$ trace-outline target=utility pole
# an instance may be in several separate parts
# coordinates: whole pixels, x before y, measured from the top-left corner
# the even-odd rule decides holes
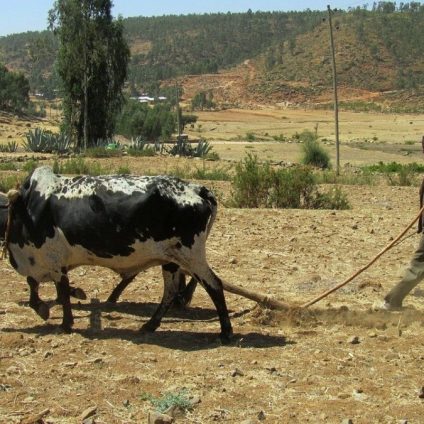
[[[336,174],[340,176],[340,163],[339,130],[338,105],[337,82],[336,64],[335,57],[335,53],[332,23],[331,15],[332,11],[331,10],[330,5],[327,6],[328,12],[328,17],[330,36],[330,42],[332,57],[333,84],[334,105],[335,123],[335,128],[336,150]]]
[[[176,90],[176,111],[177,117],[176,115],[177,121],[178,138],[178,142],[180,140],[181,136],[180,114],[179,99],[179,89],[177,81],[175,86]]]
[[[87,149],[88,129],[88,70],[87,47],[87,22],[88,18],[87,5],[84,1],[83,17],[84,43],[83,49],[84,61],[84,78],[83,82],[84,88],[84,108],[83,131],[83,137],[84,151],[88,150]]]

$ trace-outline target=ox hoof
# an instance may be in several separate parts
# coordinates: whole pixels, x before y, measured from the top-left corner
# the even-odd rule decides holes
[[[148,321],[141,327],[140,331],[142,332],[146,332],[150,333],[155,331],[159,326],[160,325],[156,325],[156,324],[149,321]]]
[[[49,308],[47,304],[43,302],[42,302],[38,304],[36,309],[35,310],[38,315],[44,320],[48,320],[49,316]]]
[[[78,299],[82,300],[86,300],[87,298],[87,296],[85,292],[80,288],[74,288],[71,292],[71,296]]]

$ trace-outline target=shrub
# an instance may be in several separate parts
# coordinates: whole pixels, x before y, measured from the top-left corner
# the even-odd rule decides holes
[[[297,168],[283,169],[273,172],[273,185],[270,191],[270,197],[268,201],[268,206],[280,208],[289,208],[314,207],[313,198],[315,187],[315,180],[311,170],[305,167],[295,167]]]
[[[7,175],[9,176],[0,177],[0,191],[4,193],[13,188],[15,188],[21,184],[22,180],[23,179],[16,175]]]
[[[323,169],[327,169],[331,168],[330,159],[329,155],[325,149],[320,145],[315,134],[309,131],[304,131],[299,135],[299,139],[304,142],[302,146],[302,154],[301,162],[305,165],[311,165]]]
[[[246,139],[248,142],[252,142],[256,140],[256,137],[254,133],[250,132],[249,132],[247,133],[246,134]]]
[[[313,208],[318,209],[332,209],[341,210],[350,209],[351,207],[346,195],[339,187],[335,187],[328,192],[324,193],[318,193],[313,202]]]
[[[213,169],[206,169],[204,161],[203,164],[203,168],[195,170],[189,177],[192,178],[202,180],[207,180],[228,181],[232,179],[228,171],[230,169],[226,169],[218,167]]]
[[[296,208],[344,209],[350,207],[345,195],[339,188],[327,193],[319,193],[315,177],[310,167],[301,166],[285,169],[274,170],[269,163],[260,164],[256,156],[248,154],[243,161],[237,164],[233,185],[232,202],[234,206],[254,208],[261,207]]]
[[[257,156],[250,153],[248,153],[244,159],[236,165],[236,174],[233,180],[233,201],[237,207],[254,208],[262,207],[266,205],[272,177],[269,163],[259,164]]]
[[[116,174],[121,175],[130,175],[131,173],[131,171],[129,167],[127,166],[121,166],[117,169]]]
[[[39,165],[38,161],[34,160],[35,159],[31,159],[24,163],[23,170],[28,173],[28,174],[33,172]]]

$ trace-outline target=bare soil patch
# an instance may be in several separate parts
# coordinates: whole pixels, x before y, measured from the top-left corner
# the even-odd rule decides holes
[[[418,241],[416,235],[390,251],[355,281],[309,310],[288,314],[259,309],[249,300],[226,294],[235,333],[233,345],[221,346],[217,339],[219,325],[213,305],[203,290],[199,288],[190,307],[186,311],[170,310],[159,331],[150,335],[142,335],[138,329],[149,318],[161,296],[162,283],[159,269],[152,269],[140,275],[124,294],[120,303],[113,307],[102,303],[119,279],[105,269],[82,267],[72,272],[71,281],[83,288],[91,299],[98,299],[100,303],[74,302],[76,325],[72,336],[56,332],[62,316],[60,306],[53,307],[48,323],[43,323],[26,304],[28,293],[25,281],[4,260],[0,264],[4,294],[0,303],[0,423],[18,423],[35,413],[50,409],[44,419],[46,423],[78,423],[80,414],[89,406],[97,406],[96,423],[143,423],[152,407],[143,395],[147,392],[157,397],[164,392],[176,392],[183,388],[202,401],[191,411],[177,418],[177,422],[195,423],[257,421],[265,415],[266,422],[321,422],[340,423],[345,417],[357,422],[398,422],[402,419],[420,423],[423,401],[418,396],[422,385],[424,302],[420,289],[407,299],[407,309],[400,313],[373,312],[370,308],[399,278]],[[263,210],[237,210],[222,207],[208,244],[209,261],[215,270],[226,280],[254,290],[258,290],[295,305],[303,303],[361,267],[404,227],[417,210],[416,188],[380,187],[345,187],[354,207],[349,211]],[[44,299],[55,299],[53,284],[44,284],[40,293]],[[359,343],[351,343],[355,335]],[[222,183],[221,190],[229,189]]]
[[[180,423],[244,422],[312,422],[339,423],[348,417],[355,423],[396,423],[403,419],[413,422],[422,422],[423,351],[424,291],[420,288],[407,298],[405,311],[397,313],[377,312],[371,309],[399,279],[417,244],[419,236],[415,235],[389,251],[356,280],[308,310],[285,313],[263,310],[247,299],[227,294],[235,335],[232,345],[222,347],[217,338],[219,325],[213,305],[202,288],[197,289],[192,305],[184,311],[172,309],[159,329],[151,335],[140,334],[139,328],[151,316],[162,295],[162,279],[160,269],[151,269],[141,274],[125,291],[119,304],[112,306],[103,303],[118,280],[109,270],[82,266],[71,273],[71,283],[84,289],[90,298],[86,302],[73,301],[76,323],[73,335],[60,334],[57,330],[62,318],[61,308],[53,305],[50,319],[44,323],[27,305],[29,294],[25,280],[5,261],[0,262],[3,289],[0,304],[0,423],[22,423],[35,414],[48,410],[40,423],[81,423],[80,414],[89,407],[96,406],[95,423],[142,423],[153,408],[145,393],[157,397],[166,392],[176,393],[182,389],[201,400],[192,410],[175,418]],[[344,186],[353,208],[347,211],[271,210],[232,209],[224,207],[231,189],[227,182],[205,182],[217,192],[221,203],[217,221],[207,242],[210,266],[225,280],[266,294],[294,305],[300,305],[342,280],[364,265],[404,228],[418,210],[417,188],[378,186],[370,187]],[[229,140],[239,132],[289,132],[313,127],[318,121],[320,134],[327,124],[330,133],[330,115],[326,112],[274,110],[232,111],[200,114],[201,135],[215,134],[212,142],[223,161],[205,162],[180,158],[122,158],[101,160],[102,166],[112,172],[120,166],[126,165],[136,174],[155,172],[166,173],[176,168],[219,167],[241,159],[248,150],[275,161],[297,161],[300,144],[263,141],[248,143]],[[402,115],[391,122],[388,116],[350,114],[352,130],[367,132],[367,125],[375,126],[388,137],[386,147],[368,151],[354,144],[342,145],[342,163],[374,163],[380,160],[404,162],[419,161],[418,117]],[[417,149],[406,156],[398,147],[404,144],[390,135],[399,125],[406,139],[416,139]],[[42,298],[53,300],[56,294],[52,283],[41,287]],[[18,155],[1,154],[3,160],[16,160]],[[42,156],[40,163],[51,163],[54,158]],[[331,153],[335,146],[328,143],[327,147]],[[294,127],[283,128],[291,120]]]

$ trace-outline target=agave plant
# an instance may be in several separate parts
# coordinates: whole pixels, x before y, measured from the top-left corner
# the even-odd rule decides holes
[[[47,139],[46,134],[43,129],[35,128],[34,131],[30,130],[25,134],[26,140],[23,144],[26,151],[39,152],[45,152],[48,150]]]
[[[176,142],[173,146],[168,152],[170,154],[174,156],[178,155],[181,156],[193,156],[193,149],[187,139],[183,138],[177,138]]]
[[[10,141],[6,144],[0,144],[0,152],[5,153],[13,153],[17,151],[18,146],[16,142],[14,141]]]
[[[210,144],[210,143],[203,139],[201,139],[193,150],[193,156],[196,157],[204,157],[211,151],[213,147]]]

